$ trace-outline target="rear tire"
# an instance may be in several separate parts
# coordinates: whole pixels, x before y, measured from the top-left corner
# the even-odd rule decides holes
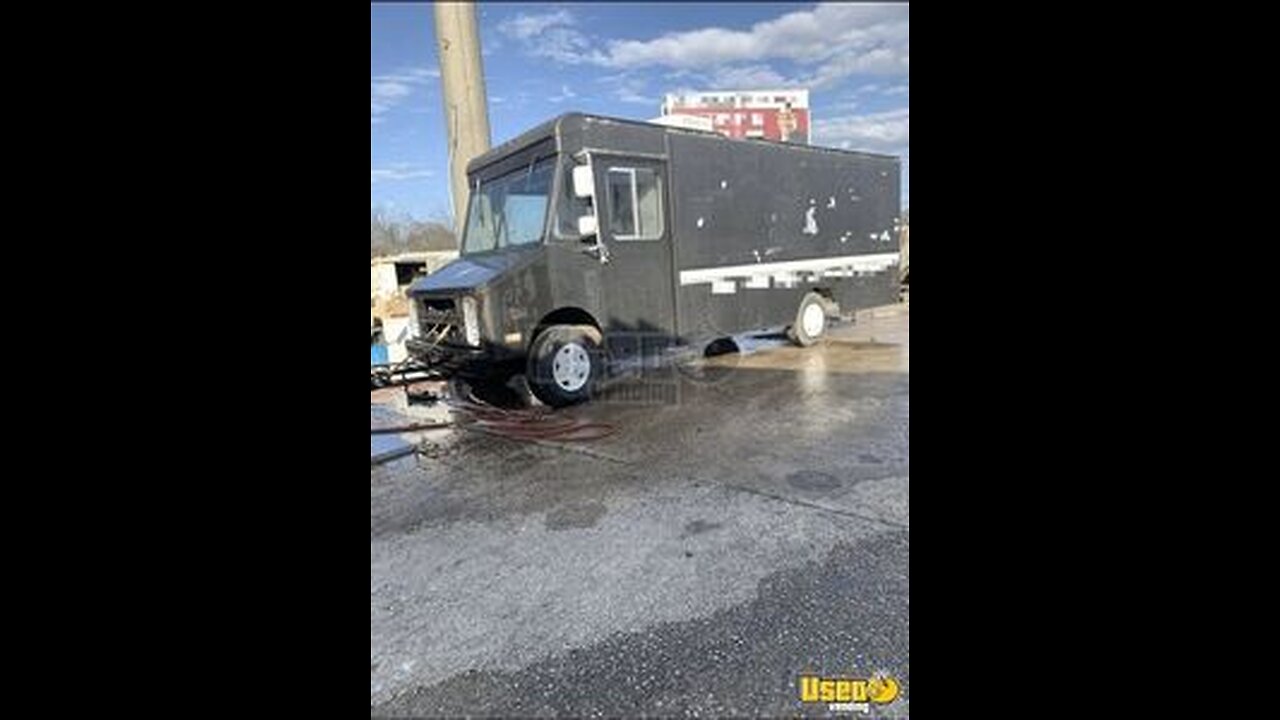
[[[548,328],[537,336],[530,350],[526,377],[530,390],[542,402],[553,407],[563,407],[588,400],[594,393],[599,382],[604,376],[605,355],[600,334],[594,327],[582,325],[559,325]]]
[[[803,298],[797,311],[795,320],[788,330],[788,337],[799,346],[806,347],[813,345],[821,339],[825,333],[827,324],[827,309],[828,301],[818,293],[809,292]]]

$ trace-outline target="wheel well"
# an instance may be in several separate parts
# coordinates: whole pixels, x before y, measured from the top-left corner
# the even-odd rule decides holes
[[[835,315],[840,313],[839,303],[835,299],[833,289],[824,287],[813,288],[814,292],[824,298],[827,302],[827,306],[826,310],[829,315]]]
[[[556,310],[543,317],[539,322],[529,340],[529,347],[532,347],[538,336],[548,328],[557,325],[587,325],[593,327],[599,332],[602,328],[591,314],[577,307],[564,307]]]

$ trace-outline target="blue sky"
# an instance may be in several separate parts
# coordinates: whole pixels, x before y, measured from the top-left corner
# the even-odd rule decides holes
[[[575,4],[486,3],[477,6],[493,141],[495,145],[563,112],[582,111],[643,120],[657,117],[665,92],[793,87],[810,88],[815,144],[892,153],[903,157],[903,206],[909,205],[909,5],[668,3],[664,4],[581,3]],[[371,206],[423,219],[449,217],[445,134],[431,5],[425,4],[371,4]]]

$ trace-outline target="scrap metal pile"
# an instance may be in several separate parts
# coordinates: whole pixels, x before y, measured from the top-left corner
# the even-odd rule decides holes
[[[419,422],[371,427],[371,435],[387,435],[453,428],[484,433],[521,441],[579,442],[601,439],[614,433],[617,429],[611,424],[569,417],[545,406],[517,408],[503,408],[480,401],[468,393],[466,397],[448,396],[442,397],[429,392],[414,392],[412,386],[418,383],[441,380],[440,376],[425,366],[408,361],[393,365],[374,366],[371,372],[371,390],[399,386],[403,387],[410,404],[444,402],[453,417],[445,422]]]

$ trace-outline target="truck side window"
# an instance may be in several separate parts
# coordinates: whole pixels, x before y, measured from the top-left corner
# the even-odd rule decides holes
[[[620,168],[610,167],[606,175],[606,190],[609,206],[609,229],[615,240],[655,240],[661,238],[663,231],[663,221],[660,178],[656,171],[648,168]]]

